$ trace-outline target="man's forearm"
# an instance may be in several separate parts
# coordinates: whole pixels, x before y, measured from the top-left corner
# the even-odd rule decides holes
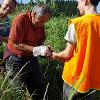
[[[14,44],[14,47],[19,50],[23,52],[24,53],[30,54],[36,56],[41,56],[39,55],[44,56],[48,56],[50,53],[50,49],[51,51],[50,47],[44,46],[46,45],[37,46],[35,47],[24,44]]]
[[[15,48],[23,52],[30,53],[32,53],[33,49],[33,46],[31,46],[24,44],[14,44]]]

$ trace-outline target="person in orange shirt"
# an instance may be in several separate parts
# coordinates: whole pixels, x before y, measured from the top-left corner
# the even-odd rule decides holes
[[[63,60],[64,62],[64,67],[62,77],[64,81],[63,92],[63,100],[70,100],[68,99],[75,100],[96,100],[95,98],[96,94],[95,90],[100,90],[100,15],[98,14],[97,13],[96,8],[100,0],[77,0],[78,4],[78,8],[81,16],[70,20],[69,23],[69,27],[66,35],[65,38],[67,42],[66,47],[64,50],[58,53],[56,52],[52,52],[51,59],[56,60]],[[69,96],[72,88],[75,92],[73,96]]]

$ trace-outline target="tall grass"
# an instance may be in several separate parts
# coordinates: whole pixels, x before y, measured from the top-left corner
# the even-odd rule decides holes
[[[20,72],[23,70],[24,67],[26,67],[26,66],[29,62],[28,62],[21,68],[20,71],[15,75],[15,77],[9,82],[9,74],[12,73],[10,71],[9,72],[7,72],[7,74],[5,75],[5,78],[0,77],[0,82],[2,83],[0,84],[0,100],[7,100],[7,98],[10,98],[9,100],[15,100],[15,97],[16,97],[16,100],[26,100],[24,99],[25,98],[27,97],[28,98],[28,100],[30,99],[31,100],[30,98],[31,98],[31,96],[29,96],[29,93],[27,92],[27,95],[26,95],[26,92],[22,90],[19,90],[19,87],[12,88],[11,85],[15,79],[16,80],[16,78],[20,78],[18,77]],[[16,90],[16,92],[13,93],[13,90]],[[16,82],[18,82],[16,81]],[[19,99],[19,98],[21,98]],[[14,94],[15,93],[15,94]]]

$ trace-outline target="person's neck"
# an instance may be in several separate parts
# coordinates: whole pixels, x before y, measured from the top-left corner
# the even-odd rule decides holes
[[[85,8],[85,14],[97,14],[96,7],[95,7],[91,5],[87,6]]]

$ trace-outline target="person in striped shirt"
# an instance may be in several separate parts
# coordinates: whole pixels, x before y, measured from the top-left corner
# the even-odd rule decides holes
[[[2,62],[3,52],[4,49],[2,49],[2,45],[3,47],[2,42],[7,42],[8,41],[8,37],[10,32],[10,22],[8,14],[11,14],[14,10],[16,6],[17,2],[16,4],[16,0],[3,0],[3,1],[0,8],[0,70],[0,74],[2,74],[4,70],[2,67],[2,63],[1,62]]]
[[[14,10],[16,6],[16,0],[3,0],[2,5],[1,3],[0,14],[0,43],[4,41],[5,42],[7,42],[10,30],[10,22],[8,14],[11,14]]]

